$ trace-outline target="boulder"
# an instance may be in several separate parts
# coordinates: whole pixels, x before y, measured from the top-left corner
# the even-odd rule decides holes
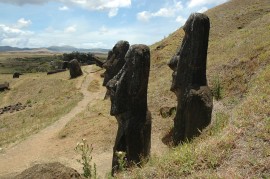
[[[22,75],[22,73],[16,72],[13,74],[13,78],[19,78],[20,75]]]
[[[10,90],[9,89],[9,84],[10,83],[6,82],[2,84],[0,84],[0,91]]]
[[[69,62],[68,61],[64,61],[62,64],[62,69],[66,69],[69,68]]]
[[[61,179],[81,179],[85,178],[81,176],[76,170],[69,167],[67,167],[62,164],[58,162],[54,162],[56,163],[37,164],[32,167],[27,169],[20,174],[15,177],[17,179]]]
[[[55,70],[47,72],[47,75],[49,75],[57,73],[66,71],[66,69],[59,69]]]
[[[75,78],[82,75],[83,73],[81,69],[80,65],[77,59],[74,59],[69,62],[69,66],[70,74],[71,78]]]
[[[178,103],[177,105],[176,114],[174,121],[174,129],[173,136],[174,144],[176,145],[187,140],[189,140],[198,135],[211,121],[211,116],[213,105],[213,99],[211,91],[207,85],[206,70],[207,54],[210,24],[209,19],[206,15],[199,13],[191,14],[184,26],[185,35],[181,46],[174,57],[170,61],[168,65],[173,71],[172,77],[173,77],[171,88],[171,90],[176,94]]]
[[[113,149],[112,172],[112,176],[119,168],[118,157],[116,153],[121,151],[126,154],[125,158],[126,158],[128,165],[134,163],[139,164],[143,158],[147,158],[149,156],[151,143],[151,115],[147,107],[147,93],[150,63],[150,49],[145,45],[132,45],[125,56],[126,64],[122,68],[119,73],[108,82],[106,86],[110,92],[111,106],[110,114],[116,117],[118,124],[118,129],[114,147]]]

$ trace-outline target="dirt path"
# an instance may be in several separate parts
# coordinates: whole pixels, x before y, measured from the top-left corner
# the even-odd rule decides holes
[[[3,176],[13,175],[20,172],[36,163],[50,162],[54,159],[61,159],[62,156],[55,156],[59,150],[64,152],[65,149],[61,146],[60,147],[56,139],[59,131],[72,119],[78,114],[82,112],[92,100],[98,98],[102,98],[103,94],[101,92],[93,93],[88,92],[88,86],[91,81],[95,78],[95,74],[91,73],[91,66],[87,66],[84,70],[84,78],[81,84],[80,90],[84,97],[69,113],[63,116],[56,122],[52,125],[44,129],[38,133],[33,135],[29,137],[25,140],[18,144],[9,148],[3,153],[0,154],[0,179],[2,175]],[[66,159],[62,157],[62,161],[65,161]],[[74,158],[74,164],[76,161]],[[70,164],[70,162],[65,162]]]

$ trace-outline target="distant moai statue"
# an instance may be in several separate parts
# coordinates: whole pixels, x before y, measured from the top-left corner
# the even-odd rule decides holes
[[[148,46],[139,44],[141,45],[132,45],[125,56],[126,63],[117,75],[107,83],[106,87],[110,91],[111,107],[110,114],[116,117],[118,124],[118,129],[114,147],[113,149],[112,172],[112,176],[119,168],[118,155],[115,153],[120,151],[126,153],[126,159],[128,164],[137,163],[135,164],[140,164],[142,158],[146,158],[150,155],[151,139],[151,115],[147,107],[147,93],[150,63],[150,51]]]
[[[211,91],[207,85],[206,70],[207,54],[210,24],[209,19],[206,15],[199,13],[195,13],[190,15],[183,28],[185,32],[185,35],[181,46],[174,57],[169,61],[168,65],[173,71],[172,77],[173,79],[171,89],[176,95],[178,100],[177,111],[174,123],[174,134],[173,138],[176,145],[184,141],[189,140],[198,135],[199,135],[201,130],[208,126],[211,121],[211,117],[213,105],[213,99]]]
[[[107,82],[113,78],[120,70],[124,65],[125,63],[125,56],[130,46],[128,41],[126,41],[120,40],[122,41],[118,41],[113,48],[113,49],[108,52],[108,56],[106,61],[103,65],[103,69],[104,67],[106,70],[104,73],[104,77],[103,86],[106,86]],[[109,97],[109,93],[108,90],[105,96],[105,99]]]
[[[70,61],[68,67],[69,65],[70,74],[71,78],[75,78],[82,75],[83,73],[81,69],[80,65],[77,59],[74,59]]]

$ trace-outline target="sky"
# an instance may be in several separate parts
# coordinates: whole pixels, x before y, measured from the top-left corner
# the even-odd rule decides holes
[[[0,46],[27,47],[34,48],[54,46],[62,46],[67,45],[79,48],[102,48],[111,49],[118,40],[127,40],[131,44],[143,44],[150,45],[162,39],[182,26],[192,12],[204,12],[213,7],[226,2],[226,0],[132,0],[0,0]]]

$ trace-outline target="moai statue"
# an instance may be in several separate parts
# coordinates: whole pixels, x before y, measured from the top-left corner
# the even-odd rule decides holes
[[[75,78],[82,75],[83,73],[81,69],[80,65],[77,59],[74,59],[70,61],[68,67],[69,65],[70,74],[71,78]]]
[[[121,40],[116,43],[112,50],[108,52],[108,57],[106,61],[103,65],[103,69],[104,67],[106,70],[104,73],[104,77],[103,86],[106,86],[107,82],[113,78],[120,70],[124,65],[125,63],[125,56],[130,46],[128,41],[123,41]],[[105,99],[109,97],[109,92],[108,90],[105,96]]]
[[[170,61],[168,65],[173,71],[172,77],[173,79],[171,89],[176,95],[178,100],[177,111],[174,123],[174,134],[173,138],[176,145],[187,140],[189,140],[198,135],[199,135],[201,130],[208,126],[211,121],[211,116],[213,105],[213,99],[211,91],[207,85],[206,70],[207,54],[209,34],[210,24],[209,19],[205,14],[195,13],[190,15],[183,28],[185,32],[185,35],[181,46],[174,57]]]
[[[144,45],[132,45],[125,56],[126,63],[117,75],[107,83],[106,87],[110,91],[111,107],[110,114],[116,117],[118,124],[118,129],[114,147],[113,149],[112,172],[112,176],[119,168],[118,157],[116,153],[121,151],[126,153],[125,160],[126,158],[128,164],[136,163],[136,164],[140,165],[141,159],[149,157],[151,144],[151,115],[147,107],[147,93],[150,64],[150,51],[148,46]]]

